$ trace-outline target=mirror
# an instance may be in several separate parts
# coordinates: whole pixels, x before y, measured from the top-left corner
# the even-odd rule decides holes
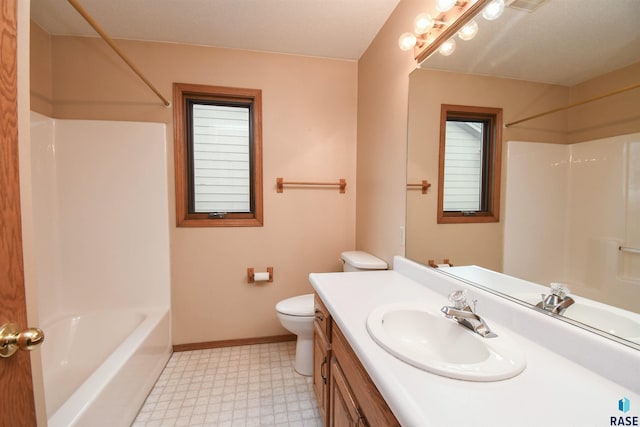
[[[610,328],[601,314],[606,311],[640,320],[640,254],[633,249],[640,247],[640,28],[635,21],[640,15],[640,2],[629,0],[612,3],[606,0],[545,0],[532,13],[511,7],[523,2],[509,2],[502,17],[492,22],[477,18],[479,33],[471,42],[458,40],[456,51],[450,56],[431,55],[410,75],[408,135],[406,257],[427,265],[430,259],[437,264],[448,258],[456,266],[475,265],[522,279],[498,288],[499,277],[462,267],[441,270],[533,307],[543,293],[548,294],[550,282],[567,283],[578,305],[599,308],[576,320],[571,320],[571,306],[561,319],[604,334],[640,350],[640,339]],[[559,111],[503,128],[502,183],[499,223],[477,224],[437,224],[437,195],[431,188],[425,195],[408,185],[428,179],[437,189],[439,118],[442,104],[470,105],[502,108],[506,124],[550,110]],[[626,88],[632,88],[592,102],[580,102]],[[582,104],[568,109],[557,108],[572,104]]]

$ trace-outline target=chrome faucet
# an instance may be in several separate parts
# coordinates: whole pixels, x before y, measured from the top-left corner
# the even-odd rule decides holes
[[[553,314],[563,314],[565,310],[575,302],[569,295],[568,297],[569,290],[566,286],[560,283],[551,283],[551,293],[547,295],[541,294],[542,300],[535,306],[543,310],[551,312]]]
[[[447,318],[454,319],[460,324],[464,326],[485,338],[497,337],[497,335],[491,331],[489,327],[484,320],[471,309],[466,300],[466,290],[459,290],[451,293],[448,297],[454,306],[444,306],[440,309],[446,316]]]

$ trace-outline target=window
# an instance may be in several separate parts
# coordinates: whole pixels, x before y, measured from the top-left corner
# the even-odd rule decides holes
[[[438,187],[438,223],[460,223],[499,222],[499,217],[502,109],[492,108],[449,105],[441,105],[439,174]]]
[[[263,226],[262,199],[261,90],[245,89],[174,83],[174,128],[176,187],[176,218],[178,226],[212,227],[219,226]]]

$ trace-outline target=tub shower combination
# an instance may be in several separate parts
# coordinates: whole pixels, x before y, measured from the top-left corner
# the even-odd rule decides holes
[[[170,356],[171,350],[169,296],[169,251],[165,128],[163,124],[149,123],[56,120],[32,113],[31,146],[34,236],[39,319],[47,338],[41,348],[45,398],[49,426],[129,426]]]

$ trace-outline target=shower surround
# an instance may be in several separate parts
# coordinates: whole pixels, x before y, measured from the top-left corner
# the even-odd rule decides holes
[[[640,254],[618,250],[619,246],[640,247],[640,134],[636,133],[567,145],[526,142],[508,142],[507,178],[504,241],[504,273],[538,283],[563,282],[568,284],[573,293],[633,311],[640,312]]]
[[[166,142],[165,124],[52,119],[32,112],[31,121],[31,145],[34,246],[39,319],[47,338],[41,349],[48,422],[50,426],[93,425],[129,426],[171,353],[169,237]]]

